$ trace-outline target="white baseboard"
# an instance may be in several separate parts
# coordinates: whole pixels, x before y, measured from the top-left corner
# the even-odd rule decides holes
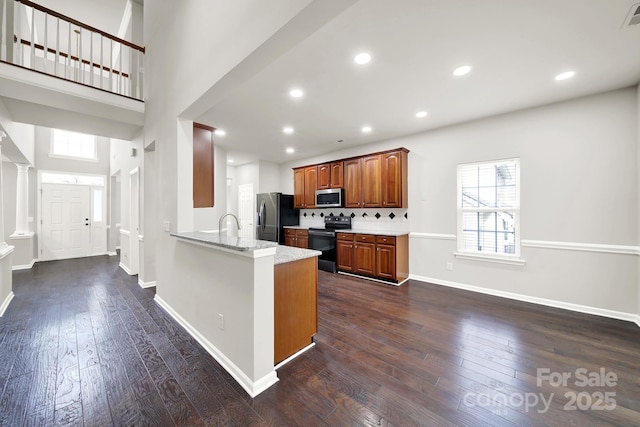
[[[142,280],[138,280],[138,283],[141,288],[146,288],[155,287],[156,285],[156,281],[144,282]]]
[[[12,271],[21,270],[31,269],[37,260],[37,259],[34,258],[29,264],[23,265],[18,265],[12,266]]]
[[[640,327],[640,316],[635,314],[582,305],[560,301],[536,297],[520,294],[496,290],[472,285],[432,278],[411,274],[410,279],[434,284],[496,296],[546,306],[605,317],[637,323]]]
[[[118,253],[114,251],[112,252],[107,252],[107,255],[112,256],[116,256],[117,254]]]
[[[236,365],[214,345],[209,341],[176,312],[172,309],[170,305],[156,295],[153,300],[162,308],[196,340],[200,343],[209,354],[238,382],[252,398],[256,396],[274,384],[279,381],[275,369],[257,381],[253,381]]]
[[[129,275],[133,275],[128,267],[121,262],[119,264],[120,268],[121,268]]]
[[[10,292],[0,307],[0,316],[1,318],[4,314],[10,303],[14,297],[14,293],[12,292]]]

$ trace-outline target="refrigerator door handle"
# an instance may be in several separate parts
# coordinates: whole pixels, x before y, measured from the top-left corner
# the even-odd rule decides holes
[[[264,218],[265,204],[264,200],[262,201],[261,202],[260,207],[258,213],[258,226],[261,226],[261,229],[264,230],[264,226],[265,226],[264,222]]]
[[[261,211],[261,223],[263,231],[265,230],[266,224],[266,205],[264,201],[262,202]]]

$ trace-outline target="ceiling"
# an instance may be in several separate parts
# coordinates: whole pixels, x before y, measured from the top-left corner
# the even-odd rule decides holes
[[[226,130],[226,136],[216,137],[216,143],[227,149],[229,158],[237,165],[259,159],[280,163],[314,156],[355,145],[385,140],[489,116],[638,84],[640,80],[640,25],[629,27],[623,25],[633,5],[640,6],[640,0],[395,0],[360,0],[320,29],[236,87],[196,121]],[[452,69],[464,64],[473,66],[471,73],[462,77],[453,77]],[[363,50],[373,57],[368,65],[358,65],[352,59]],[[562,81],[553,80],[556,75],[567,70],[575,71],[575,77]],[[292,87],[301,87],[306,94],[295,100],[287,94]],[[294,127],[294,134],[286,135],[282,130],[284,126]],[[416,118],[417,111],[428,111],[428,117]],[[366,135],[360,131],[365,124],[373,130]],[[296,149],[294,154],[285,153],[287,146]]]

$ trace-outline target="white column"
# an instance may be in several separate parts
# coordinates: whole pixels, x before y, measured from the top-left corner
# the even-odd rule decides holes
[[[4,232],[4,215],[3,192],[4,194],[3,187],[3,182],[4,184],[2,169],[2,161],[0,160],[0,256],[7,251],[9,247],[6,242]],[[4,135],[0,137],[0,142],[4,136]],[[0,148],[0,157],[1,159],[1,146]]]
[[[28,218],[28,173],[29,165],[25,164],[16,164],[18,170],[17,177],[16,200],[16,229],[14,235],[25,235],[29,233]]]

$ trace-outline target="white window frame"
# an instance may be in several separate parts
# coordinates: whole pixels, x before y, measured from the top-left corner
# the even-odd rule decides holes
[[[457,252],[453,253],[456,258],[476,260],[516,265],[525,265],[525,260],[521,258],[521,238],[520,215],[520,189],[521,163],[519,158],[509,158],[494,160],[459,164],[457,167]],[[507,210],[514,213],[514,253],[512,254],[489,252],[469,251],[464,249],[463,218],[464,213],[473,212],[502,212],[508,209],[503,208],[483,207],[463,207],[462,202],[462,172],[464,168],[470,166],[475,167],[490,164],[494,165],[509,162],[516,162],[516,175],[515,180],[516,202],[514,207]]]
[[[50,136],[50,143],[49,158],[56,158],[72,160],[76,160],[90,162],[98,162],[98,154],[97,137],[93,135],[84,134],[93,137],[94,151],[94,156],[93,158],[68,155],[63,155],[54,153],[54,135],[55,131],[58,131],[74,133],[79,133],[75,132],[68,131],[61,129],[51,129]]]

